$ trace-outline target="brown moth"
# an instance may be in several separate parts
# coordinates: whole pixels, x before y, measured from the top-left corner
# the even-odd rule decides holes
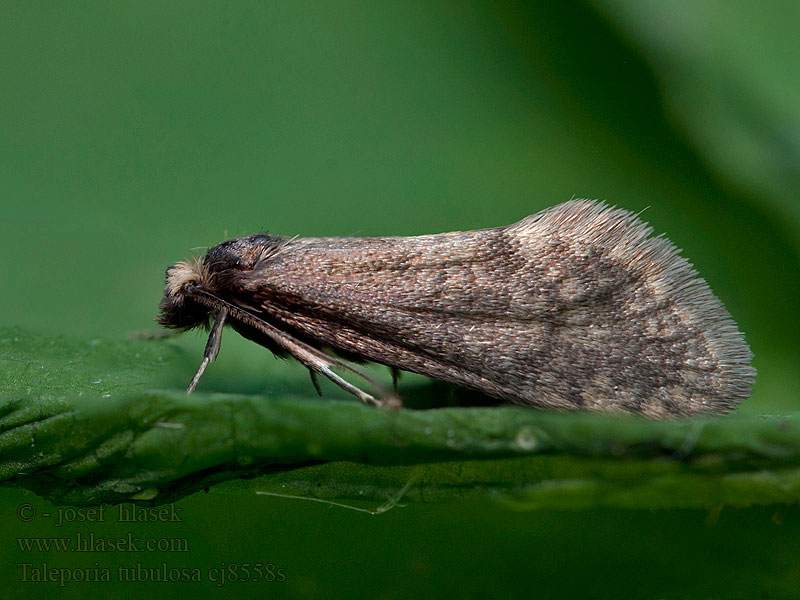
[[[632,213],[587,200],[571,200],[504,227],[412,237],[354,238],[285,238],[261,233],[219,243],[203,256],[169,267],[158,322],[165,327],[186,330],[214,321],[201,365],[187,390],[191,392],[219,349],[223,324],[276,353],[294,356],[314,374],[322,374],[370,405],[400,405],[397,396],[368,394],[332,371],[336,367],[361,373],[321,350],[326,348],[347,359],[372,361],[470,388],[502,401],[543,408],[627,412],[655,418],[727,412],[748,396],[755,377],[751,352],[725,308],[674,245],[664,237],[649,237],[653,229]]]

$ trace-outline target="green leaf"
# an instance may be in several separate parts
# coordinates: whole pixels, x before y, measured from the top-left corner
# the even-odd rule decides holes
[[[613,26],[639,50],[659,81],[665,105],[676,127],[702,156],[712,171],[746,189],[754,202],[771,204],[790,223],[795,233],[800,226],[800,209],[796,192],[800,177],[800,80],[794,67],[800,59],[800,45],[786,42],[794,37],[800,9],[796,2],[782,0],[771,4],[769,11],[757,3],[740,3],[734,6],[722,0],[713,0],[700,3],[689,0],[678,0],[668,3],[650,0],[593,0],[595,4]],[[800,251],[800,238],[793,234],[795,250]]]
[[[797,501],[800,496],[800,428],[792,416],[766,418],[743,414],[720,418],[661,422],[586,414],[557,414],[511,406],[381,410],[347,400],[306,397],[200,393],[189,396],[181,391],[150,389],[178,353],[170,341],[80,341],[40,336],[12,329],[0,331],[0,361],[4,391],[0,403],[0,481],[24,487],[63,505],[143,500],[161,504],[227,480],[250,478],[222,486],[224,492],[278,494],[332,501],[368,500],[379,504],[402,493],[407,501],[440,502],[471,494],[488,494],[523,507],[588,507],[602,505],[636,508],[759,504]]]

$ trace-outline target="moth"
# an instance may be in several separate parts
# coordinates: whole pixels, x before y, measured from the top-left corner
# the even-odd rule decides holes
[[[728,412],[749,395],[755,376],[750,349],[728,312],[676,247],[663,236],[652,237],[652,228],[630,212],[595,201],[571,200],[504,227],[412,237],[362,237],[290,238],[261,233],[222,242],[202,255],[168,268],[158,323],[178,331],[211,326],[202,362],[187,391],[191,392],[219,350],[224,325],[279,355],[290,355],[308,368],[319,392],[315,376],[320,373],[371,406],[400,406],[398,395],[363,391],[333,370],[351,371],[379,389],[347,361],[372,361],[476,390],[499,401],[556,410],[575,409],[632,413],[659,418]]]

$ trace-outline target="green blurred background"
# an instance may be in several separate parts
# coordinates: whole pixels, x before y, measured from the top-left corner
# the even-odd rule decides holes
[[[800,321],[796,318],[800,293],[800,45],[796,40],[800,6],[795,2],[597,0],[592,2],[266,2],[4,3],[0,11],[0,139],[2,324],[83,337],[120,337],[151,329],[167,266],[226,238],[264,230],[287,235],[408,235],[503,225],[572,197],[597,198],[637,212],[681,247],[733,314],[756,355],[759,382],[741,411],[773,413],[800,408]],[[218,587],[217,594],[406,597],[414,583],[434,596],[468,597],[500,592],[553,597],[572,594],[638,597],[791,597],[800,584],[800,561],[794,556],[800,516],[795,509],[728,509],[712,520],[703,512],[520,512],[488,501],[408,506],[377,518],[302,502],[208,494],[182,500],[193,551],[184,564],[269,559],[290,572],[282,588]],[[229,334],[219,361],[209,370],[207,389],[237,390],[265,384],[258,372],[271,358]],[[114,598],[132,592],[131,584],[62,588],[71,598],[95,593]],[[177,385],[189,376],[205,342],[201,336],[184,336],[187,370],[172,375]],[[4,528],[22,531],[12,512],[23,494],[3,489]],[[10,583],[16,582],[18,557],[9,539],[0,541]],[[27,584],[18,593],[49,593],[52,588]],[[163,586],[135,584],[141,591],[163,591]]]

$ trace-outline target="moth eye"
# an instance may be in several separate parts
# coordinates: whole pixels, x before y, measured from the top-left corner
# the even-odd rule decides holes
[[[255,234],[250,237],[252,243],[265,244],[272,241],[271,235],[263,234]]]

